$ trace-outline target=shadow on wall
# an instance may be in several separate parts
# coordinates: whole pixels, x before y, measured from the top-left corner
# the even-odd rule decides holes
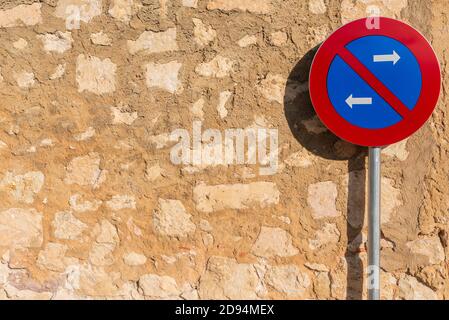
[[[329,131],[324,129],[314,110],[310,99],[308,90],[303,90],[297,95],[290,93],[295,91],[295,87],[308,82],[309,73],[313,59],[319,47],[319,45],[305,54],[292,70],[288,78],[284,99],[284,111],[291,131],[296,140],[305,148],[316,156],[331,160],[348,160],[348,175],[347,224],[347,235],[348,243],[346,247],[345,257],[347,264],[347,284],[346,295],[347,299],[362,299],[363,293],[364,270],[362,260],[359,255],[358,249],[362,243],[361,237],[357,237],[361,232],[364,223],[365,197],[365,183],[366,175],[365,158],[367,154],[366,148],[356,147],[341,140]]]

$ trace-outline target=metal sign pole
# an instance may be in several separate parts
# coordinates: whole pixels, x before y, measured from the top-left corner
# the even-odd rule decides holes
[[[369,147],[369,191],[368,231],[368,300],[380,300],[380,229],[381,187],[381,147]]]

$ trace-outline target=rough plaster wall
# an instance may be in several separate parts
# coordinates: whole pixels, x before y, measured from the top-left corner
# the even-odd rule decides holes
[[[124,298],[129,299],[287,298],[354,299],[365,297],[363,269],[366,264],[366,221],[365,217],[366,150],[346,144],[327,132],[314,116],[307,93],[308,70],[317,45],[343,23],[365,15],[367,5],[379,5],[383,15],[404,19],[423,32],[431,41],[441,61],[445,84],[449,81],[448,13],[445,1],[369,0],[282,0],[44,0],[7,0],[0,3],[0,154],[0,299]],[[448,191],[447,88],[444,84],[439,105],[430,122],[411,138],[383,151],[382,294],[384,299],[448,298]],[[261,175],[258,166],[187,167],[174,165],[170,160],[171,144],[166,137],[174,129],[185,128],[191,131],[194,119],[203,120],[203,128],[244,128],[254,125],[279,129],[279,169],[274,175]],[[67,5],[85,6],[80,29],[67,30],[64,16]]]

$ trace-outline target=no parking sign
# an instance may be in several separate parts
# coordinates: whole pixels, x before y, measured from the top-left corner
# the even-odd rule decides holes
[[[435,108],[439,96],[441,83],[440,69],[437,57],[429,43],[417,30],[402,22],[387,18],[380,18],[380,28],[376,29],[367,28],[365,18],[350,23],[335,31],[320,47],[314,59],[310,74],[310,94],[313,106],[322,122],[335,134],[341,138],[358,145],[367,146],[383,146],[397,142],[411,135],[425,123]]]
[[[437,57],[427,40],[417,30],[402,22],[387,18],[379,18],[379,28],[370,28],[365,18],[350,23],[335,31],[320,47],[313,61],[310,73],[309,86],[311,99],[317,114],[321,120],[336,136],[355,144],[369,147],[368,191],[368,298],[380,299],[380,223],[381,147],[405,139],[421,127],[431,115],[437,103],[440,91],[441,81],[440,69]]]

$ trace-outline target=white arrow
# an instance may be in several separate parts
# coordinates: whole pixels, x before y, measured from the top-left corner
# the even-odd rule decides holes
[[[352,94],[345,100],[345,101],[352,110],[354,104],[355,105],[371,105],[372,103],[372,98],[354,98]]]
[[[394,50],[392,54],[384,55],[374,55],[373,58],[373,62],[393,62],[393,66],[394,65],[401,59],[400,55],[395,52]]]

